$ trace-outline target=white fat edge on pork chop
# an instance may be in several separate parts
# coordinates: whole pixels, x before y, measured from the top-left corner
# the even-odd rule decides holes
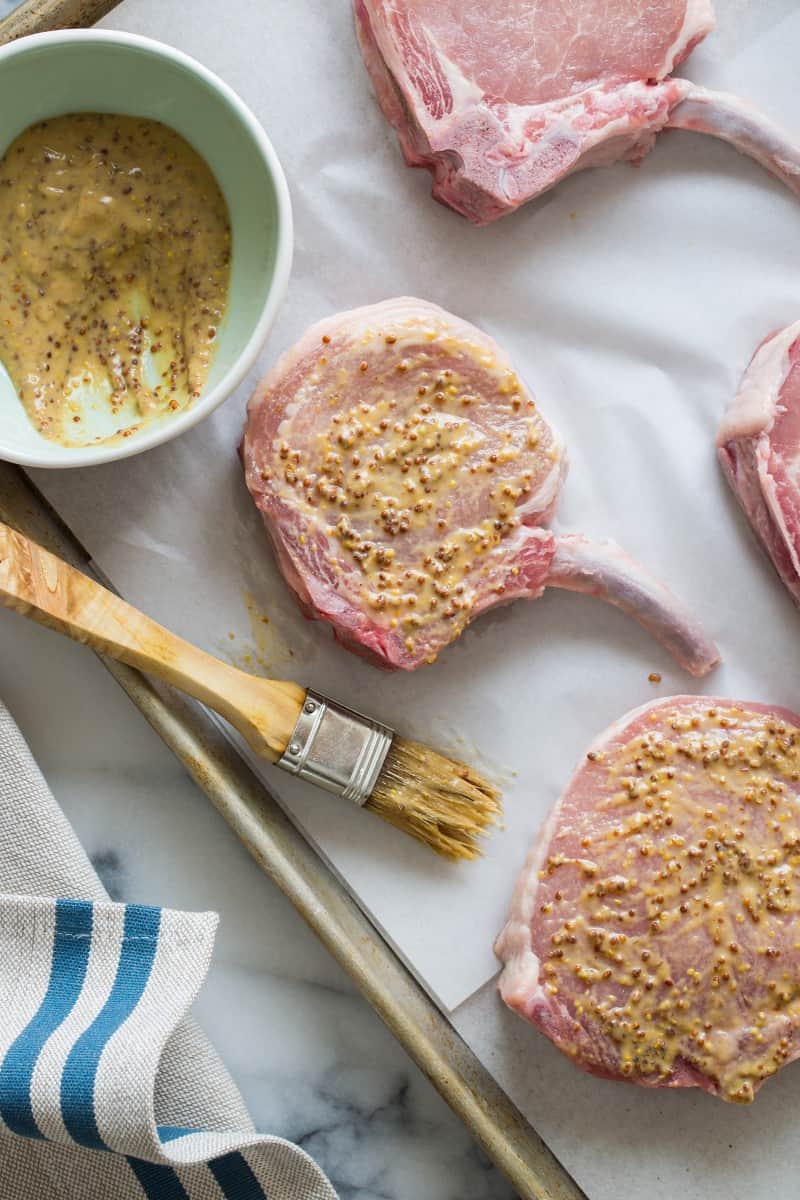
[[[796,603],[800,605],[800,530],[797,509],[800,504],[800,490],[794,461],[786,458],[786,447],[780,444],[781,423],[800,416],[796,409],[796,400],[785,394],[793,367],[790,354],[800,335],[800,321],[768,338],[757,350],[744,375],[737,394],[723,417],[717,436],[718,457],[726,477],[748,521],[770,557],[779,576]],[[789,447],[797,460],[800,450],[795,432]],[[780,481],[775,477],[783,468],[786,476]]]

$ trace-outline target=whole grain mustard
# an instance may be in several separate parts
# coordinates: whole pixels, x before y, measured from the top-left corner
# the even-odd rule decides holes
[[[207,163],[177,132],[154,120],[108,114],[75,113],[43,121],[25,130],[4,153],[0,167],[0,357],[33,425],[45,438],[71,447],[126,438],[145,424],[185,409],[199,396],[208,375],[226,305],[230,274],[231,234],[227,204]]]

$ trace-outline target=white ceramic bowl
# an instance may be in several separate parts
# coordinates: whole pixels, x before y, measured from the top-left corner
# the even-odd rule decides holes
[[[66,30],[32,36],[0,48],[0,155],[26,127],[48,117],[79,111],[111,112],[157,119],[181,133],[206,160],[218,180],[231,212],[233,254],[228,309],[219,333],[214,361],[203,394],[185,411],[163,418],[117,444],[68,448],[47,440],[33,428],[4,369],[0,365],[0,458],[29,466],[59,468],[96,464],[136,454],[180,435],[203,419],[234,390],[251,367],[275,317],[287,285],[292,257],[292,214],[286,179],[271,143],[254,115],[225,83],[190,57],[164,44],[131,34],[101,30]]]

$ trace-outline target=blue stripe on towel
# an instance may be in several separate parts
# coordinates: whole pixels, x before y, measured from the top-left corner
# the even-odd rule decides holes
[[[124,935],[114,984],[102,1010],[75,1043],[66,1061],[61,1082],[61,1109],[65,1126],[71,1137],[80,1144],[95,1149],[107,1148],[99,1133],[94,1106],[94,1088],[99,1062],[107,1043],[137,1006],[149,981],[157,946],[162,909],[137,905],[127,905],[125,912]]]
[[[156,1127],[159,1139],[163,1144],[177,1139],[186,1136],[200,1132],[206,1132],[192,1127],[161,1125]]]
[[[91,902],[61,899],[56,902],[56,916],[49,985],[38,1011],[8,1050],[0,1070],[0,1114],[8,1127],[15,1133],[34,1138],[42,1137],[34,1119],[31,1100],[31,1083],[37,1059],[46,1041],[73,1009],[85,981],[91,943],[93,908]]]
[[[266,1195],[247,1162],[240,1152],[232,1152],[209,1162],[208,1167],[222,1190],[226,1200],[267,1200]]]
[[[153,1164],[139,1159],[129,1157],[127,1161],[141,1186],[148,1200],[189,1200],[188,1194],[172,1168]]]

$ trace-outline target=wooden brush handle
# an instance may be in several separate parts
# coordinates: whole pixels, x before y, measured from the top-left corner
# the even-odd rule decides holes
[[[239,730],[257,752],[273,761],[282,754],[294,728],[306,691],[294,683],[268,680],[248,674],[218,660],[163,628],[101,585],[0,522],[0,602],[46,626],[169,683],[215,710]]]

